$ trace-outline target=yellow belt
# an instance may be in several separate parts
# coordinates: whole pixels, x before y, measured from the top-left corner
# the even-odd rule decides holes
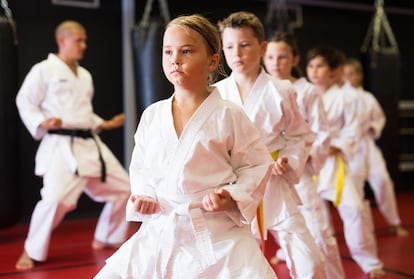
[[[271,151],[271,156],[274,161],[276,161],[277,160],[279,155],[279,151],[277,150],[272,152]]]
[[[336,177],[336,194],[335,198],[334,203],[333,203],[335,207],[338,207],[339,204],[341,199],[343,189],[344,181],[344,174],[345,170],[344,167],[344,163],[343,159],[340,155],[336,155],[336,160],[338,164],[338,167]]]
[[[263,205],[263,201],[261,201],[257,209],[256,215],[258,227],[258,232],[259,230],[261,249],[263,254],[265,254],[265,233],[264,220]],[[275,162],[277,160],[279,155],[279,151],[276,150],[276,151],[271,152],[271,156]]]

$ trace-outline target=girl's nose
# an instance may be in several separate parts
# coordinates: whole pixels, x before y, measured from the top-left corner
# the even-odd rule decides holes
[[[177,55],[173,55],[172,59],[171,60],[172,65],[180,65],[180,61],[178,56]]]

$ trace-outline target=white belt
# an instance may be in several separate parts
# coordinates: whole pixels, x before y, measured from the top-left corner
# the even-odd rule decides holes
[[[169,266],[170,260],[173,256],[173,246],[175,242],[176,234],[175,230],[178,216],[187,216],[189,217],[196,242],[196,245],[201,254],[200,262],[201,266],[199,268],[201,272],[209,266],[214,265],[217,261],[214,251],[210,233],[208,229],[207,223],[204,217],[201,203],[197,204],[191,202],[181,203],[178,207],[171,208],[171,211],[170,211],[162,205],[164,213],[169,216],[165,225],[165,229],[162,234],[161,238],[164,239],[162,248],[160,244],[159,250],[163,250],[162,254],[166,255],[165,260],[161,259],[162,263],[157,259],[157,268],[161,273],[164,278],[168,277],[171,267]]]

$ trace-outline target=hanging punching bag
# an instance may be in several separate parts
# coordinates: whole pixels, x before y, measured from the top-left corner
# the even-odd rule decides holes
[[[156,101],[167,98],[172,94],[173,88],[164,75],[162,68],[162,38],[165,26],[169,21],[169,13],[167,4],[167,0],[159,0],[160,16],[151,16],[153,0],[147,0],[143,16],[140,22],[132,29],[132,38],[134,62],[134,73],[137,113],[138,118],[146,107]]]
[[[15,102],[15,98],[17,90],[17,39],[15,31],[15,24],[11,16],[10,10],[2,4],[2,9],[0,9],[0,102],[0,129],[1,133],[0,140],[0,228],[6,227],[15,224],[19,219],[20,212],[18,203],[19,197],[17,178],[18,177],[17,170],[17,122],[18,116]],[[4,11],[3,16],[1,12]]]
[[[380,103],[386,116],[386,123],[381,137],[377,142],[382,151],[386,160],[387,166],[395,185],[398,185],[399,175],[399,160],[400,146],[398,114],[398,103],[400,96],[400,55],[397,43],[395,39],[385,13],[382,1],[376,1],[376,12],[371,22],[361,50],[361,60],[364,70],[364,87],[369,91],[373,93]]]

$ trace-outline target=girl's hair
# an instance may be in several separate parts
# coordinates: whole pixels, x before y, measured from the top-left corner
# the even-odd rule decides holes
[[[358,59],[354,58],[350,57],[352,58],[347,58],[345,61],[344,65],[349,65],[353,66],[357,73],[358,73],[362,74],[363,72],[363,68],[361,63]]]
[[[265,42],[265,35],[264,28],[261,22],[257,16],[252,13],[248,12],[240,11],[242,12],[236,12],[231,14],[226,18],[218,22],[218,26],[221,34],[225,28],[237,28],[250,27],[253,31],[254,36],[258,39],[259,43]]]
[[[222,48],[220,35],[216,27],[206,18],[199,14],[190,15],[182,16],[176,18],[169,22],[166,28],[177,26],[193,30],[200,34],[204,40],[208,53],[211,55],[218,54],[219,56]],[[219,65],[215,71],[210,74],[208,81],[209,84],[214,82],[218,75],[226,75],[221,59],[220,60]]]
[[[307,52],[306,61],[308,65],[309,61],[319,56],[323,58],[326,62],[331,70],[337,69],[338,67],[342,66],[345,62],[345,56],[343,52],[335,48],[331,47],[316,47],[311,49]]]
[[[290,33],[277,31],[272,34],[272,35],[268,40],[268,42],[283,42],[287,44],[291,49],[293,56],[299,56],[299,49],[294,35]],[[296,66],[292,67],[291,71],[291,75],[296,78],[299,78],[303,76],[303,74],[301,70],[297,64]]]

